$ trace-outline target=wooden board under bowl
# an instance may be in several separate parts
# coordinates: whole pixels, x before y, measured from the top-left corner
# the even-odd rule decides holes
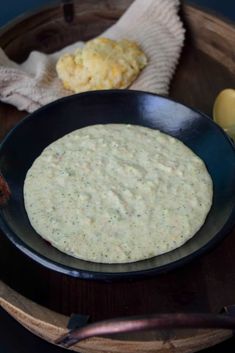
[[[219,312],[224,305],[235,304],[235,231],[212,251],[188,265],[173,272],[145,280],[111,283],[95,282],[71,278],[44,268],[22,254],[0,233],[0,270],[2,282],[0,284],[0,304],[15,318],[34,333],[51,342],[65,331],[68,318],[72,313],[89,314],[92,322],[105,319],[123,316],[170,312]],[[170,97],[211,115],[213,103],[218,92],[224,88],[235,86],[235,26],[199,9],[184,5],[181,12],[187,29],[187,37],[180,62],[171,85]],[[12,59],[19,62],[25,59],[31,50],[35,49],[47,52],[52,52],[78,40],[86,40],[97,35],[116,21],[133,0],[87,0],[76,2],[74,20],[70,24],[64,21],[62,7],[54,5],[15,21],[0,31],[0,45]],[[226,339],[232,335],[231,331],[221,330],[172,330],[168,332],[147,332],[136,335],[124,335],[113,338],[92,338],[77,345],[73,348],[81,352],[181,352],[194,352],[213,345]],[[0,103],[0,139],[26,114],[9,105]],[[6,284],[15,290],[9,289]]]

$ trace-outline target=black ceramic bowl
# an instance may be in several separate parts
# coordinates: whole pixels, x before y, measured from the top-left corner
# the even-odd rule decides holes
[[[85,93],[71,96],[52,103],[29,115],[12,130],[1,144],[0,151],[0,169],[11,191],[11,196],[7,204],[0,211],[0,227],[8,238],[24,253],[41,264],[51,269],[76,277],[107,280],[121,278],[130,278],[155,274],[172,269],[189,261],[202,254],[225,236],[235,223],[235,151],[234,147],[224,132],[206,116],[172,100],[148,93],[126,90],[116,90]],[[128,264],[99,264],[76,259],[61,252],[52,247],[38,235],[30,225],[24,206],[23,193],[23,184],[27,171],[45,147],[57,139],[74,130],[90,124],[123,123],[136,124],[160,130],[181,140],[197,154],[204,161],[213,180],[214,189],[213,204],[205,223],[193,238],[176,250],[150,259]]]

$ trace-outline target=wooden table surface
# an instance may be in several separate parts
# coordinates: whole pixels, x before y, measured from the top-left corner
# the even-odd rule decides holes
[[[233,232],[212,251],[201,258],[188,265],[173,272],[150,279],[131,282],[121,282],[112,284],[75,279],[43,268],[20,253],[1,234],[0,239],[0,262],[2,279],[8,284],[33,300],[52,309],[68,315],[74,312],[91,315],[92,321],[124,315],[145,314],[156,312],[196,311],[209,312],[217,312],[225,305],[235,303],[235,233]],[[187,47],[183,54],[182,59],[171,89],[171,96],[181,101],[199,109],[206,113],[210,114],[213,101],[217,92],[227,86],[235,86],[235,77],[227,71],[222,64],[215,62],[203,53],[197,50],[192,53],[191,48]],[[0,111],[0,137],[25,113],[17,113],[11,107],[1,104]]]

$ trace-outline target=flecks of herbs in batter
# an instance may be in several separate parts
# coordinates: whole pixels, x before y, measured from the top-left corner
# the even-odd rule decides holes
[[[212,181],[203,162],[180,141],[158,131],[138,126],[114,124],[96,125],[77,130],[52,143],[35,161],[27,174],[24,187],[25,206],[31,223],[37,232],[59,250],[82,259],[98,262],[116,263],[137,261],[167,252],[180,246],[193,236],[204,222],[212,202]]]

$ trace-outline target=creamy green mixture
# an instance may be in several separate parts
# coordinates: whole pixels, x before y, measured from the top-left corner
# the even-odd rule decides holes
[[[104,263],[123,263],[136,261],[164,253],[179,247],[196,234],[204,222],[212,203],[212,181],[202,160],[180,141],[156,130],[133,125],[109,124],[107,125],[95,125],[74,131],[48,146],[34,162],[27,174],[24,186],[25,207],[32,226],[44,238],[61,251],[81,259]]]

